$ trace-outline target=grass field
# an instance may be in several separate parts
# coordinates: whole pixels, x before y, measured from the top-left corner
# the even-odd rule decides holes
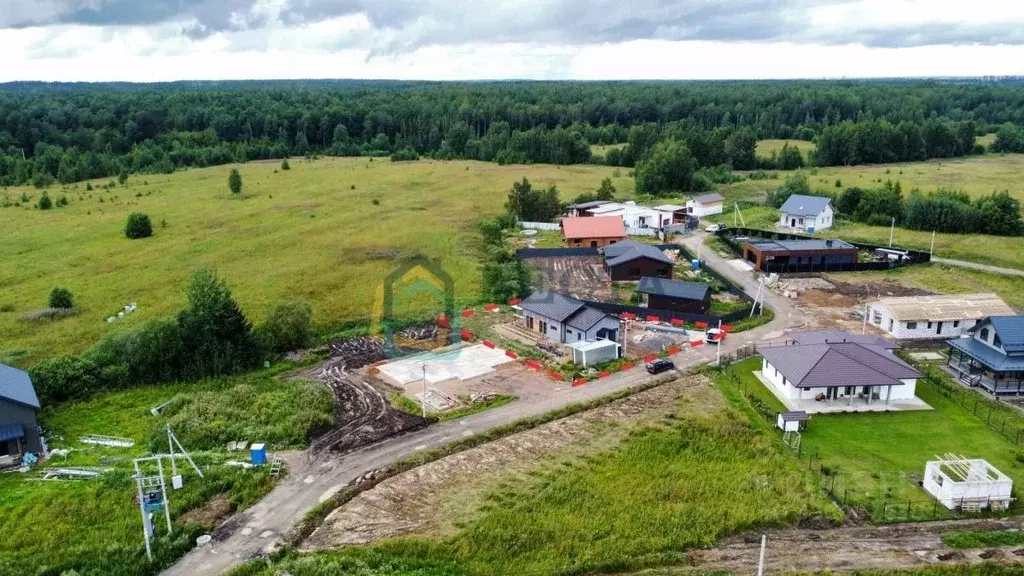
[[[481,507],[465,519],[456,535],[441,539],[409,538],[387,541],[374,546],[291,556],[265,573],[270,574],[282,571],[294,574],[336,573],[397,574],[572,574],[633,571],[647,566],[681,564],[689,548],[711,545],[726,534],[773,525],[793,525],[806,516],[835,515],[795,461],[779,448],[779,443],[750,426],[711,389],[698,400],[683,396],[672,417],[647,423],[631,431],[617,447],[597,454],[546,465],[527,474],[505,480],[485,496]]]
[[[848,488],[850,500],[880,506],[882,502],[905,507],[908,500],[927,502],[931,497],[916,484],[923,473],[925,463],[936,455],[951,452],[987,460],[1017,482],[1024,481],[1024,467],[1014,459],[1019,449],[997,432],[988,427],[982,419],[940,394],[926,381],[918,381],[916,395],[933,407],[930,411],[814,415],[808,423],[802,439],[802,452],[805,463],[809,454],[818,454],[821,464],[835,474],[835,490],[841,495]],[[751,374],[760,367],[760,358],[755,358],[735,365],[745,392],[753,395],[774,411],[781,411],[785,406]]]
[[[1008,304],[1019,309],[1024,309],[1024,278],[994,274],[962,268],[958,268],[937,264],[928,264],[900,268],[885,272],[830,273],[830,276],[838,280],[852,282],[874,282],[886,280],[894,280],[904,285],[946,294],[984,292],[995,292]]]
[[[786,143],[791,147],[796,147],[803,154],[806,162],[808,154],[814,150],[815,144],[812,142],[801,140],[766,139],[757,141],[756,152],[756,156],[767,158],[774,152],[780,151]]]
[[[332,401],[330,392],[322,385],[275,378],[287,365],[278,368],[227,379],[143,387],[125,391],[100,394],[87,401],[67,403],[43,410],[40,421],[49,433],[50,448],[72,448],[66,459],[56,455],[43,469],[62,466],[110,468],[110,472],[95,480],[39,481],[39,469],[26,474],[0,474],[0,528],[4,535],[4,545],[0,547],[0,574],[25,573],[28,566],[36,573],[58,573],[73,569],[82,574],[139,574],[155,572],[192,547],[196,536],[210,528],[180,521],[182,514],[220,496],[226,513],[254,504],[273,487],[273,481],[264,470],[247,470],[219,465],[227,458],[247,459],[247,453],[220,454],[227,440],[267,441],[270,450],[305,447],[310,430],[330,424]],[[164,425],[169,423],[182,444],[203,468],[206,479],[199,479],[183,460],[178,465],[185,473],[185,488],[169,494],[176,534],[169,538],[162,535],[155,546],[157,562],[151,565],[145,560],[139,513],[134,500],[135,482],[131,478],[133,458],[167,450]],[[88,434],[118,436],[135,440],[134,448],[107,448],[82,444],[76,438]],[[158,417],[151,416],[149,409],[172,399],[173,403]]]
[[[934,256],[969,261],[1024,270],[1024,237],[1003,237],[972,234],[935,234]],[[890,228],[837,220],[837,224],[828,230],[816,232],[815,236],[840,238],[844,240],[884,246],[889,244]],[[748,227],[773,230],[778,219],[778,210],[764,206],[748,206],[740,210]],[[893,238],[894,246],[925,251],[931,250],[932,233],[896,228]],[[730,210],[712,217],[708,221],[720,222],[733,226],[735,217]],[[1022,282],[1019,278],[1009,282]]]
[[[973,196],[987,195],[993,192],[1006,190],[1015,197],[1024,201],[1024,181],[1017,176],[1024,170],[1024,154],[994,154],[955,159],[945,159],[911,163],[841,167],[804,168],[812,188],[836,191],[835,183],[838,179],[843,186],[878,187],[887,180],[899,181],[905,194],[917,187],[925,192],[933,191],[941,187],[960,189]],[[723,193],[729,199],[739,200],[756,197],[764,190],[779,187],[793,171],[778,171],[779,180],[747,180],[725,187]]]
[[[615,143],[617,144],[601,145],[594,144],[590,146],[591,153],[595,156],[600,156],[602,157],[606,155],[608,151],[615,149],[620,151],[628,145],[625,143]]]
[[[252,163],[238,166],[244,178],[244,199],[229,199],[227,176],[232,166],[191,170],[170,175],[149,175],[130,178],[127,188],[85,191],[85,182],[65,192],[71,203],[67,207],[45,211],[20,207],[0,208],[0,229],[4,229],[4,256],[0,261],[0,311],[0,343],[0,355],[24,365],[58,354],[82,351],[110,329],[104,319],[134,301],[139,309],[124,325],[171,313],[183,305],[182,290],[189,274],[201,267],[215,267],[233,288],[234,295],[251,319],[260,320],[280,298],[301,298],[314,302],[315,319],[322,327],[370,316],[377,287],[389,272],[417,253],[440,260],[454,280],[457,300],[474,301],[480,296],[478,263],[482,242],[474,224],[483,216],[500,214],[512,182],[526,176],[537,186],[558,185],[564,200],[596,187],[615,170],[599,166],[500,166],[486,163],[426,161],[399,163],[363,158],[331,158],[312,161],[294,160],[290,171],[278,171],[279,163]],[[46,307],[48,291],[59,284],[72,290],[81,314],[54,322],[22,322],[21,314]],[[126,215],[137,210],[152,216],[154,237],[133,242],[123,237]],[[14,200],[24,193],[38,199],[38,190],[13,187],[0,194]],[[632,195],[632,179],[621,176],[612,179],[621,194]],[[55,200],[62,192],[55,188],[48,192]]]

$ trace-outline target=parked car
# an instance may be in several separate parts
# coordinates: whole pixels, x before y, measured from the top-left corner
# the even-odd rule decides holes
[[[665,359],[657,359],[647,364],[646,367],[647,372],[651,374],[658,374],[675,368],[674,364],[672,361]]]
[[[726,335],[725,331],[718,328],[708,328],[705,334],[705,341],[710,344],[718,344]]]
[[[726,229],[726,226],[722,224],[712,224],[706,228],[706,232],[713,233],[717,233],[722,231]]]

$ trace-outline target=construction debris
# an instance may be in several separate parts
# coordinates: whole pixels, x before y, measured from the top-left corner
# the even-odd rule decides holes
[[[79,441],[86,444],[99,445],[110,447],[129,448],[134,447],[135,441],[128,438],[108,436],[92,435],[86,435],[79,437]]]
[[[71,479],[92,479],[97,477],[104,473],[113,470],[109,468],[97,469],[73,468],[57,468],[55,469],[49,469],[42,472],[42,480],[48,480]]]

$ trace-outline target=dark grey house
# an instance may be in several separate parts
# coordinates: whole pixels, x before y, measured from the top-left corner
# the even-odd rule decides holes
[[[29,452],[38,453],[42,451],[42,445],[36,417],[40,404],[28,373],[5,365],[0,364],[0,465],[6,460],[11,460]]]
[[[523,322],[527,329],[537,332],[554,341],[564,343],[584,342],[605,339],[614,341],[618,340],[619,320],[596,309],[587,306],[582,302],[566,295],[554,292],[540,291],[529,296],[518,305],[523,310]]]
[[[645,295],[647,308],[695,313],[704,313],[710,307],[711,293],[708,284],[689,282],[683,282],[646,276],[640,279],[636,292]]]
[[[640,280],[643,276],[652,277],[671,278],[674,262],[655,246],[630,240],[626,240],[600,249],[605,259],[604,267],[611,280],[615,281],[632,280]]]

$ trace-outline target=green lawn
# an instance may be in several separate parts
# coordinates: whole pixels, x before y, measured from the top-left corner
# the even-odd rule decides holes
[[[481,217],[501,214],[511,183],[526,176],[537,186],[557,185],[564,201],[596,187],[608,176],[623,196],[632,196],[633,182],[623,170],[616,178],[614,168],[599,166],[499,166],[491,163],[423,161],[397,163],[369,158],[326,158],[313,161],[293,160],[291,171],[280,171],[277,161],[183,171],[172,175],[142,175],[130,178],[127,188],[85,190],[86,183],[48,191],[52,199],[66,193],[71,205],[44,212],[24,206],[0,208],[0,229],[4,230],[4,257],[0,259],[0,312],[0,346],[0,355],[23,366],[54,355],[81,352],[111,328],[104,320],[128,303],[138,303],[138,311],[119,324],[134,324],[173,312],[184,304],[182,291],[189,275],[198,268],[213,266],[230,285],[249,318],[259,322],[281,297],[312,300],[316,322],[324,332],[351,320],[368,322],[378,286],[389,272],[416,254],[438,259],[453,278],[457,300],[473,302],[479,298],[482,241],[475,225]],[[57,285],[70,288],[81,311],[77,316],[50,322],[25,322],[21,315],[46,307],[49,291]],[[123,228],[129,212],[149,213],[154,225],[154,237],[135,241],[124,239]],[[227,175],[236,166],[244,177],[243,199],[229,198]],[[41,193],[32,188],[10,188],[0,194],[16,201],[25,192],[34,201]]]
[[[983,419],[938,393],[932,385],[922,379],[917,386],[917,395],[935,409],[927,411],[879,413],[822,414],[812,416],[802,437],[801,461],[807,463],[808,456],[815,453],[820,460],[813,465],[816,471],[821,464],[835,475],[835,490],[837,494],[870,509],[878,520],[881,504],[885,502],[903,514],[908,500],[926,503],[932,500],[917,484],[923,474],[925,463],[938,455],[950,452],[987,460],[1017,482],[1024,481],[1024,466],[1016,461],[1014,456],[1022,451],[996,431],[988,427]],[[760,359],[752,359],[739,364],[735,367],[746,393],[753,395],[775,412],[783,410],[783,405],[751,372],[760,368]],[[918,505],[914,509],[932,512],[931,507]],[[826,472],[822,482],[832,483]]]
[[[35,573],[58,574],[70,569],[84,575],[154,574],[193,546],[195,537],[211,528],[178,522],[184,512],[200,507],[215,496],[222,495],[228,511],[251,506],[271,489],[275,481],[263,470],[245,470],[221,464],[227,459],[248,460],[247,452],[223,453],[224,442],[236,440],[266,441],[271,450],[306,446],[309,432],[331,422],[332,394],[322,385],[274,378],[285,367],[219,380],[153,386],[96,395],[91,400],[48,407],[41,413],[40,423],[49,433],[51,448],[73,448],[66,459],[56,455],[45,467],[102,467],[112,469],[99,480],[40,481],[39,468],[24,474],[0,474],[0,530],[4,535],[4,545],[0,547],[0,574],[26,573],[28,567]],[[135,483],[131,478],[133,458],[167,451],[164,427],[167,422],[204,471],[205,480],[195,475],[183,460],[178,467],[185,472],[185,489],[169,493],[176,534],[170,538],[162,536],[153,547],[158,560],[152,565],[145,560],[139,513],[134,501]],[[128,437],[136,442],[134,448],[107,448],[82,444],[76,439],[86,434]],[[173,403],[158,417],[151,416],[149,409],[172,399]],[[160,535],[167,530],[161,523]]]
[[[816,148],[813,142],[798,140],[766,139],[757,141],[756,152],[757,156],[766,158],[771,156],[772,152],[779,152],[785,144],[798,149],[803,154],[806,162],[808,154]]]

